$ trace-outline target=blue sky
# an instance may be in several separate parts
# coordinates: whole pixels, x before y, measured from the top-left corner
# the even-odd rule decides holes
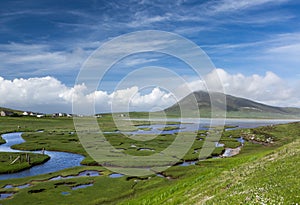
[[[161,30],[176,33],[194,42],[202,48],[208,55],[217,68],[224,72],[224,78],[233,80],[239,78],[253,82],[258,79],[264,80],[272,78],[272,82],[256,89],[274,89],[274,83],[281,84],[276,92],[281,92],[279,99],[267,99],[265,93],[252,94],[247,87],[246,90],[228,89],[229,94],[234,94],[267,103],[285,106],[300,106],[300,97],[294,95],[299,82],[300,72],[299,68],[300,60],[300,2],[295,0],[222,0],[200,1],[187,0],[169,1],[144,0],[138,1],[94,1],[59,1],[55,0],[31,1],[1,0],[0,5],[0,75],[2,79],[2,84],[18,87],[13,81],[23,79],[22,83],[31,83],[27,80],[34,78],[39,82],[49,76],[61,86],[68,90],[72,90],[77,75],[83,63],[92,52],[104,43],[117,36],[131,32],[145,30]],[[126,67],[131,70],[140,66],[165,66],[192,80],[193,76],[184,65],[177,61],[168,57],[155,54],[143,54],[138,56],[130,56],[120,67]],[[117,69],[106,77],[106,85],[101,90],[110,94],[114,90],[110,87],[126,74],[126,70],[121,71]],[[22,98],[0,101],[0,106],[10,106],[18,108],[24,108],[22,104],[15,102],[23,99]],[[47,108],[44,104],[33,104],[25,107],[31,109],[38,105],[40,111],[52,111],[61,105],[53,105],[54,109]],[[25,98],[30,99],[29,92],[25,90]],[[3,95],[5,86],[1,87]],[[285,101],[286,96],[291,100]],[[63,94],[59,93],[57,98]],[[51,99],[48,99],[50,105]]]

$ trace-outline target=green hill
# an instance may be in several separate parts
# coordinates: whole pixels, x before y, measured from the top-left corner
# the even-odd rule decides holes
[[[224,111],[225,106],[223,105],[226,103],[227,116],[230,117],[264,118],[291,118],[300,116],[300,108],[283,107],[279,107],[271,106],[260,103],[247,99],[224,94],[215,92],[215,93],[208,94],[207,92],[202,91],[198,91],[190,94],[185,97],[170,107],[164,110],[168,115],[180,115],[180,111],[193,115],[196,109],[200,109],[200,114],[205,117],[210,117],[211,103],[210,95],[214,95],[214,100],[213,104],[217,111]],[[223,100],[226,99],[226,101]],[[195,102],[196,100],[196,106]]]
[[[1,111],[8,112],[18,114],[19,114],[19,115],[23,113],[23,111],[19,110],[12,109],[3,107],[0,107],[0,113]]]

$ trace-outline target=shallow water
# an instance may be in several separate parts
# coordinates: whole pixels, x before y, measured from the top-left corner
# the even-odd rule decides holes
[[[237,141],[241,143],[242,144],[246,143],[244,142],[246,141],[242,138],[244,137],[239,137],[241,138],[237,138]]]
[[[226,145],[218,142],[215,142],[215,146],[216,148],[220,147],[224,147]]]
[[[67,192],[61,192],[62,195],[69,195],[71,193]]]
[[[89,184],[86,184],[80,185],[73,187],[72,186],[72,190],[75,190],[85,188],[92,186],[93,186],[93,183]]]
[[[161,174],[156,174],[156,176],[163,178],[165,178],[165,176]]]
[[[35,166],[27,170],[22,171],[17,173],[7,174],[0,174],[0,180],[15,178],[19,178],[54,172],[68,168],[77,166],[81,166],[80,163],[84,157],[81,155],[64,152],[48,151],[44,152],[51,157],[50,160],[43,164]],[[211,119],[182,118],[175,118],[173,119],[168,119],[168,121],[182,122],[188,124],[175,125],[171,125],[157,124],[146,126],[139,126],[136,128],[152,128],[149,130],[144,130],[140,129],[137,131],[125,132],[125,134],[137,135],[135,134],[174,134],[180,132],[194,132],[200,130],[208,130],[209,124],[210,126]],[[252,128],[262,126],[279,124],[298,121],[300,120],[277,120],[255,119],[226,119],[225,121],[221,119],[215,119],[214,118],[215,122],[214,126],[223,124],[224,121],[226,125],[233,126],[238,126],[236,127],[227,129]],[[3,134],[2,137],[7,143],[0,145],[0,152],[23,152],[25,151],[11,149],[11,145],[19,144],[25,142],[25,141],[21,136],[22,133],[11,133],[7,134]],[[165,131],[159,130],[169,126],[178,126],[179,129]],[[51,179],[51,180],[55,180],[76,177],[78,176],[68,176],[66,177],[58,176]],[[178,165],[180,166],[188,166],[192,165],[196,163],[197,162],[184,162]],[[125,176],[121,174],[114,173],[108,176],[114,178]],[[90,170],[89,176],[99,176],[99,173],[95,173]],[[239,138],[237,139],[240,143],[244,143],[244,139]],[[79,174],[79,176],[88,176],[85,172]],[[156,121],[163,121],[165,120],[159,119],[150,119]],[[35,151],[31,153],[41,153],[41,151]],[[223,154],[227,155],[230,150],[226,150],[228,151]],[[147,150],[147,148],[143,148],[145,149],[140,149],[140,151]],[[216,144],[216,146],[221,146],[221,144]]]
[[[17,186],[14,186],[10,184],[7,185],[2,188],[8,189],[11,188],[17,188],[21,189],[26,188],[31,186],[31,184],[25,184]]]
[[[4,199],[12,196],[14,193],[0,193],[0,199]]]
[[[231,126],[235,126],[231,128],[226,128],[226,130],[231,130],[243,128],[253,128],[263,126],[280,124],[299,121],[300,120],[294,119],[216,119],[200,118],[202,119],[194,118],[168,118],[167,121],[180,122],[184,124],[166,125],[162,122],[165,122],[165,119],[154,118],[156,119],[150,119],[153,121],[161,121],[163,124],[159,124],[147,125],[137,126],[137,128],[150,128],[150,130],[144,130],[140,129],[136,131],[126,132],[121,132],[121,133],[134,135],[141,134],[175,134],[179,132],[194,132],[200,130],[208,130],[210,126],[223,126],[221,125]],[[159,130],[165,127],[169,127],[170,126],[178,126],[178,129],[171,130],[165,131]],[[130,119],[133,120],[142,120],[140,119]],[[212,119],[214,124],[211,125]],[[146,121],[149,119],[141,119]],[[116,131],[116,133],[120,133],[120,131]],[[109,133],[114,133],[113,131]]]
[[[81,166],[80,163],[84,158],[84,156],[77,154],[69,153],[65,152],[49,151],[45,151],[45,154],[50,156],[51,158],[46,163],[32,167],[32,168],[20,172],[9,174],[0,174],[0,180],[10,179],[15,178],[19,178],[38,175],[43,174],[59,171],[64,169],[73,167],[77,166]],[[4,144],[0,145],[0,152],[26,152],[19,150],[11,149],[12,144],[13,145],[18,144],[25,142],[25,141],[21,136],[22,133],[9,133],[7,134],[3,134],[2,137],[7,142]],[[33,151],[30,153],[41,153],[41,151]]]
[[[189,166],[194,165],[199,161],[197,160],[193,161],[187,161],[179,164],[179,166]]]
[[[111,178],[119,178],[125,176],[123,174],[115,173],[111,174],[108,176]]]
[[[100,176],[100,173],[97,171],[93,171],[87,170],[82,172],[81,171],[78,175],[74,175],[64,176],[66,177],[60,176],[61,175],[48,179],[51,181],[59,180],[63,179],[67,179],[80,177],[89,176],[91,177],[96,176]]]
[[[146,148],[139,148],[138,151],[156,151],[154,149]]]

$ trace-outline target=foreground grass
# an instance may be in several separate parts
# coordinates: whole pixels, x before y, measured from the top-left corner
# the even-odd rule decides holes
[[[26,154],[24,153],[1,152],[0,152],[0,174],[8,173],[12,173],[20,171],[26,169],[28,169],[33,166],[44,163],[50,159],[50,157],[46,155],[29,153],[27,154],[30,159],[29,163],[26,159]],[[16,157],[20,157],[20,159],[15,162],[16,163],[11,164]]]
[[[184,177],[172,185],[159,188],[154,192],[148,192],[141,194],[137,194],[130,199],[123,200],[120,204],[214,204],[297,204],[300,200],[300,181],[298,177],[300,152],[300,140],[287,145],[275,151],[270,150],[266,151],[262,148],[258,148],[259,153],[245,154],[242,156],[225,159],[213,159],[198,163],[198,169],[193,169],[184,170]],[[175,173],[177,176],[180,171],[174,167],[167,171],[171,174]]]
[[[182,177],[182,179],[172,186],[168,186],[157,189],[155,193],[146,193],[135,196],[120,203],[121,204],[296,204],[300,202],[300,180],[298,176],[300,164],[300,128],[299,123],[292,123],[292,124],[276,126],[272,128],[260,128],[257,130],[268,129],[270,133],[277,137],[278,141],[272,146],[266,146],[258,144],[247,143],[240,155],[231,158],[223,159],[211,159],[198,163],[198,169],[179,170],[176,166],[171,168],[165,172],[174,176]]]
[[[295,204],[300,202],[300,181],[299,177],[300,157],[300,140],[297,140],[285,146],[252,163],[248,163],[234,170],[230,170],[229,172],[224,174],[224,175],[219,183],[219,193],[204,195],[196,197],[193,201],[201,201],[208,197],[212,199],[207,201],[207,204],[214,204],[219,203],[224,204],[229,202],[232,204],[242,203],[247,204]],[[222,189],[226,187],[225,191]]]

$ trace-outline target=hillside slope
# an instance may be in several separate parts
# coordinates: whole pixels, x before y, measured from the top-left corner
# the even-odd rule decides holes
[[[300,203],[300,180],[298,176],[300,164],[300,141],[299,139],[281,148],[273,153],[262,158],[252,163],[247,163],[242,166],[224,173],[221,179],[216,180],[208,185],[206,188],[210,190],[217,188],[217,190],[214,194],[210,191],[201,190],[193,190],[194,196],[187,200],[185,204],[211,204],[293,204]]]
[[[189,177],[178,180],[171,181],[169,186],[161,188],[124,202],[120,204],[214,204],[299,204],[300,200],[300,180],[299,176],[300,158],[300,130],[299,123],[291,123],[289,124],[264,127],[255,129],[275,136],[277,140],[275,144],[266,146],[261,145],[254,143],[247,142],[239,155],[230,158],[212,159],[199,162],[196,167],[191,167],[190,170],[185,170],[185,174]]]
[[[226,99],[226,110],[230,117],[234,112],[238,116],[245,116],[249,115],[249,117],[255,117],[255,113],[256,115],[269,117],[268,116],[280,117],[284,116],[288,117],[295,116],[300,116],[300,108],[280,107],[271,106],[264,104],[260,103],[247,99],[224,94],[222,93],[213,93],[216,100],[214,103],[214,108],[222,111],[224,107],[224,101],[221,99]],[[194,109],[199,109],[201,114],[209,114],[211,109],[211,102],[210,95],[206,92],[202,91],[198,91],[190,94],[179,101],[179,102],[164,110],[167,114],[172,115],[170,114],[178,115],[181,111],[193,113]],[[195,107],[194,103],[196,99],[197,104]]]
[[[15,113],[18,114],[22,114],[23,112],[24,111],[12,109],[3,107],[0,107],[0,113],[2,111]]]

